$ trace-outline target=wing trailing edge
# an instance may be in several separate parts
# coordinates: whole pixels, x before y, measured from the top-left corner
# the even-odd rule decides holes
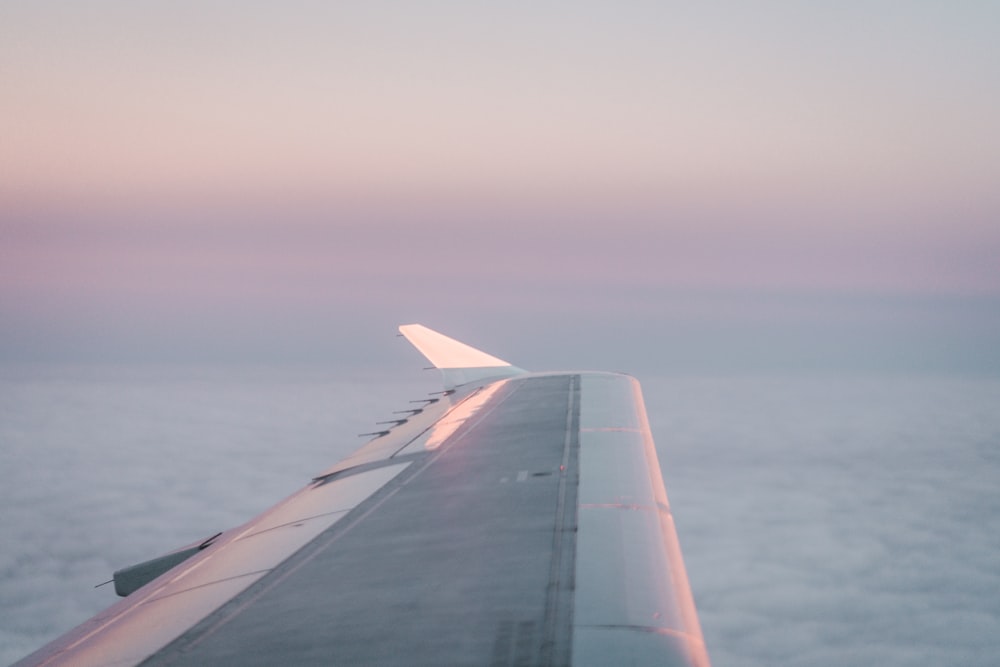
[[[399,326],[399,331],[433,366],[441,371],[443,382],[445,389],[451,389],[467,383],[494,377],[510,377],[528,372],[501,359],[419,324],[409,324]]]

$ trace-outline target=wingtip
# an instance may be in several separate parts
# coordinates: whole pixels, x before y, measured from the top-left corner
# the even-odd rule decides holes
[[[457,368],[474,368],[511,366],[510,363],[420,324],[399,325],[399,332],[438,369]]]
[[[400,333],[436,368],[441,370],[445,388],[450,389],[465,383],[491,377],[517,375],[526,372],[508,362],[419,324],[406,324],[398,327]]]

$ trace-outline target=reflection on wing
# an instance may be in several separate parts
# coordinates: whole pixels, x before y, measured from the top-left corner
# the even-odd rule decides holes
[[[468,420],[475,416],[504,385],[504,381],[498,381],[481,389],[458,405],[432,427],[426,440],[423,445],[426,450],[433,450],[439,447],[460,427]]]

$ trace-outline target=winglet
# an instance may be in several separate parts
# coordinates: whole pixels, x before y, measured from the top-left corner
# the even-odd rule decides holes
[[[527,372],[501,359],[453,339],[419,324],[400,325],[399,332],[438,369],[442,372],[445,389],[451,389],[462,384],[485,378],[517,375]]]

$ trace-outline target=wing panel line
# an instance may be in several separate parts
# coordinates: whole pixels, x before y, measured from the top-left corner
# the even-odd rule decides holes
[[[571,658],[573,617],[573,596],[575,573],[577,510],[577,498],[579,479],[578,457],[579,453],[580,375],[572,375],[570,381],[567,403],[566,429],[561,466],[555,525],[553,533],[553,550],[547,595],[542,648],[543,664],[569,664]]]

